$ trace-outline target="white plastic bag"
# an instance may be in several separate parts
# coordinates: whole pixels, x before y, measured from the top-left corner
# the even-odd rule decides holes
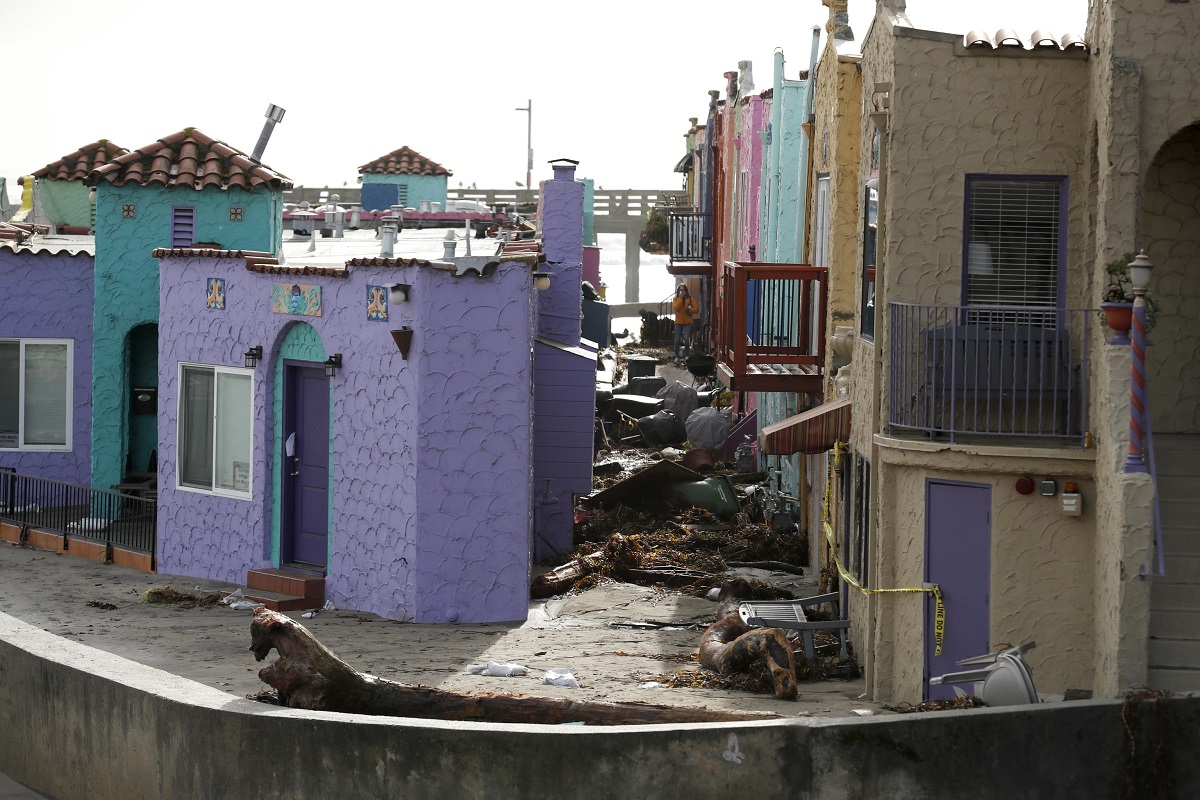
[[[562,668],[554,668],[545,672],[542,681],[543,684],[553,685],[568,688],[580,688],[579,683],[569,670]]]

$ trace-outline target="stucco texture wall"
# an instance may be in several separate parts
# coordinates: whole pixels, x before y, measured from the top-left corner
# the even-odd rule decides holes
[[[41,179],[37,185],[40,203],[49,220],[57,225],[65,225],[90,227],[91,215],[90,188],[79,181],[65,181]]]
[[[532,307],[529,267],[519,262],[503,262],[491,275],[456,277],[448,271],[415,265],[351,268],[346,277],[307,276],[300,279],[323,287],[323,316],[303,317],[270,313],[272,283],[296,281],[295,277],[249,272],[240,258],[163,258],[160,365],[159,570],[241,583],[248,568],[278,565],[273,520],[279,495],[276,365],[282,357],[343,353],[344,367],[330,380],[332,439],[330,559],[325,594],[337,607],[368,611],[393,619],[424,621],[491,621],[525,617],[528,584]],[[175,475],[179,362],[241,366],[243,352],[256,342],[264,345],[264,362],[254,371],[254,448],[250,500],[178,489]],[[414,302],[390,306],[387,323],[367,320],[367,285],[411,283]],[[206,281],[214,276],[226,279],[226,311],[204,308]],[[408,360],[401,357],[388,331],[405,324],[415,330]],[[311,329],[297,344],[298,322]]]
[[[1093,466],[1090,455],[1074,451],[1037,452],[1037,478],[1054,477],[1060,486],[1069,479],[1078,482],[1083,499],[1083,515],[1072,518],[1061,513],[1061,496],[1022,495],[1015,491],[1015,481],[1029,472],[1030,450],[925,446],[881,446],[878,477],[887,525],[878,537],[877,581],[871,588],[918,587],[925,580],[926,484],[929,479],[969,481],[991,487],[989,621],[988,641],[993,650],[1035,639],[1039,647],[1027,655],[1040,693],[1059,693],[1069,688],[1092,689],[1097,628],[1102,624],[1094,618],[1093,576],[1095,553],[1097,487],[1091,477]],[[924,595],[879,596],[879,621],[873,639],[875,658],[870,692],[879,700],[920,700],[924,666],[924,604],[930,602]],[[946,602],[946,627],[951,631],[956,623],[954,603]]]
[[[159,263],[150,256],[155,247],[169,247],[172,206],[195,206],[195,241],[219,242],[224,248],[278,252],[282,239],[281,196],[278,192],[206,189],[200,191],[135,185],[116,186],[104,182],[97,187],[94,334],[94,379],[92,413],[92,483],[102,487],[122,481],[125,464],[129,375],[127,335],[134,326],[158,321],[159,289]],[[230,207],[242,208],[242,220],[230,220]]]
[[[36,252],[0,247],[0,338],[40,338],[69,339],[73,341],[73,391],[71,414],[72,450],[68,451],[28,451],[0,450],[0,466],[12,468],[23,474],[83,485],[89,484],[90,469],[92,350],[93,257],[87,254]]]
[[[738,217],[735,223],[738,229],[738,260],[750,260],[749,249],[752,244],[756,251],[756,260],[764,261],[764,256],[759,247],[759,212],[761,204],[763,152],[763,135],[767,129],[770,101],[764,101],[760,94],[739,99],[740,110],[738,123],[739,129],[737,140],[739,175]]]

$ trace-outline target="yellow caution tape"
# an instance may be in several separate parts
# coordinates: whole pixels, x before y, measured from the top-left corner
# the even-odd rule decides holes
[[[869,589],[864,587],[847,571],[838,555],[838,549],[832,524],[831,511],[833,476],[834,464],[841,460],[841,443],[835,443],[833,457],[829,463],[822,512],[822,525],[838,574],[843,581],[865,595],[892,593],[925,593],[932,594],[935,600],[935,638],[936,644],[935,655],[941,655],[945,629],[945,610],[940,588],[936,583],[930,586],[881,589]]]

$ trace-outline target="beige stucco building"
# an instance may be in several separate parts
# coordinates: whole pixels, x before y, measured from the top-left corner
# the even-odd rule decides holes
[[[856,333],[849,390],[854,410],[852,438],[838,478],[836,531],[843,561],[870,592],[849,591],[851,635],[875,699],[911,702],[929,695],[928,677],[955,670],[953,660],[1034,639],[1039,645],[1027,657],[1043,694],[1078,688],[1106,697],[1137,684],[1200,690],[1200,373],[1200,336],[1193,325],[1200,294],[1200,62],[1187,56],[1200,33],[1200,4],[1095,0],[1083,38],[965,36],[922,29],[912,22],[901,0],[882,2],[863,41],[856,135],[833,139],[839,151],[853,141],[854,222],[838,238],[854,244],[855,287],[829,304],[854,308]],[[1157,474],[1125,471],[1130,438],[1130,346],[1116,344],[1096,311],[1107,281],[1103,265],[1143,247],[1154,266],[1149,289],[1163,308],[1145,359],[1151,423],[1157,438]],[[837,108],[824,106],[823,85],[818,73],[814,169],[822,172],[823,120],[837,120]],[[874,592],[932,586],[942,588],[946,625],[939,655],[931,592]],[[1161,511],[1161,539],[1156,539],[1155,501]]]

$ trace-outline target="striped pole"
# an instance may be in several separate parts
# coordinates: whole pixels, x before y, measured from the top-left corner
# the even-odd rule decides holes
[[[1144,445],[1146,397],[1145,375],[1146,317],[1145,295],[1151,263],[1142,250],[1130,265],[1134,296],[1131,344],[1132,357],[1131,364],[1130,421],[1129,445],[1124,467],[1126,473],[1147,472],[1144,456]]]

